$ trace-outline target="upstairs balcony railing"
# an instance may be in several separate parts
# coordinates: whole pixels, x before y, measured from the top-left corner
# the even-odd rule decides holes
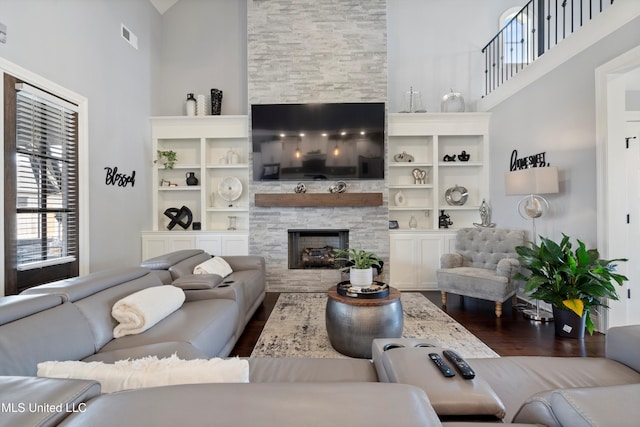
[[[482,50],[485,56],[485,96],[490,93],[570,35],[586,23],[605,10],[613,5],[614,0],[530,0],[523,8],[510,19]]]

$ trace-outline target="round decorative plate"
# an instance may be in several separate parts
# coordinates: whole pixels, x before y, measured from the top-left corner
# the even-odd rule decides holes
[[[454,206],[460,206],[465,204],[468,198],[468,190],[464,187],[456,185],[455,186],[446,190],[445,195],[445,199],[448,204]]]
[[[224,177],[218,186],[218,193],[222,198],[228,202],[232,202],[238,199],[242,193],[243,187],[241,182],[238,178],[229,176],[231,177]]]

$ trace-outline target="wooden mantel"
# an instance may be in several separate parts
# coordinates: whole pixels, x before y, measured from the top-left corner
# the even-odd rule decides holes
[[[359,207],[382,206],[383,202],[382,193],[257,193],[255,196],[255,206],[260,207]]]

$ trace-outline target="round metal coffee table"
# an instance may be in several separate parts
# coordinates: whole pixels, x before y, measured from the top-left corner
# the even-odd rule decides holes
[[[376,338],[397,338],[402,336],[403,326],[403,314],[399,290],[390,287],[388,296],[382,298],[370,299],[353,298],[339,295],[335,285],[328,290],[328,296],[326,308],[326,328],[330,342],[335,350],[345,355],[356,358],[365,358],[370,359],[372,355],[372,341]]]

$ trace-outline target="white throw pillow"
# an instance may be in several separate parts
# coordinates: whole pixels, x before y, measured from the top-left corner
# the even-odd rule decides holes
[[[169,285],[164,285],[147,288],[134,293],[116,302],[112,308],[112,315],[119,323],[114,329],[113,334],[115,339],[127,335],[137,334],[145,331],[181,307],[185,299],[184,291],[180,288]]]
[[[219,275],[223,278],[227,276],[233,272],[231,267],[222,257],[216,256],[198,265],[194,269],[193,274],[215,274]]]
[[[159,359],[155,356],[134,360],[123,360],[110,364],[99,362],[66,361],[62,362],[53,361],[43,362],[37,365],[37,377],[84,379],[100,381],[103,394],[122,390],[178,384],[213,383],[249,383],[249,365],[246,359],[233,358],[227,359],[215,358],[211,359],[181,360],[175,354],[168,358]]]

